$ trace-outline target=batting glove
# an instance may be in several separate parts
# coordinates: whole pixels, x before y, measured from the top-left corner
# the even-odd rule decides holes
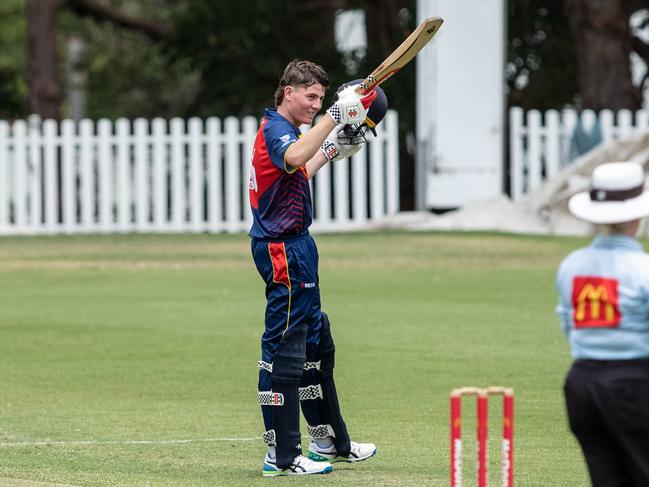
[[[359,94],[355,90],[358,85],[353,85],[346,88],[338,93],[338,99],[327,111],[337,124],[360,124],[366,119],[367,111],[378,94],[375,90],[366,95]]]
[[[321,147],[320,150],[330,162],[335,162],[352,156],[361,150],[362,146],[366,141],[364,138],[360,137],[353,138],[353,143],[349,143],[350,138],[344,134],[345,125],[341,124],[336,126],[327,137]],[[348,143],[343,143],[344,141]]]

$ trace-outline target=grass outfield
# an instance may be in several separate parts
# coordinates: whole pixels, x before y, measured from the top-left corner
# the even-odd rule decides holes
[[[253,266],[246,235],[52,237],[0,239],[0,486],[266,486],[270,484],[358,486],[448,486],[448,392],[458,386],[500,384],[516,388],[515,473],[517,487],[587,487],[587,475],[579,448],[567,429],[561,386],[571,359],[555,314],[554,274],[561,257],[588,240],[487,234],[413,233],[318,235],[323,306],[331,318],[337,350],[336,374],[342,409],[353,438],[378,443],[378,456],[358,465],[336,464],[333,474],[317,478],[263,479],[260,472],[265,447],[260,437],[263,428],[256,395],[259,338],[263,327],[263,285]],[[466,478],[472,478],[474,402],[465,402]],[[493,400],[491,466],[495,486],[499,456],[498,401]]]

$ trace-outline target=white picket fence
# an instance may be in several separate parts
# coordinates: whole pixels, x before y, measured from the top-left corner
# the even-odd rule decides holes
[[[526,193],[537,189],[544,180],[552,178],[565,166],[571,162],[570,148],[578,121],[581,121],[581,127],[587,132],[598,125],[602,143],[618,138],[649,131],[649,111],[643,110],[633,112],[629,110],[612,111],[604,110],[598,113],[588,110],[579,113],[571,109],[559,111],[551,110],[543,112],[532,110],[525,113],[522,108],[514,107],[509,111],[510,135],[510,170],[511,196],[513,200],[518,200]]]
[[[173,119],[98,121],[84,120],[79,123],[69,120],[59,123],[48,119],[42,123],[36,118],[12,122],[0,121],[0,235],[27,234],[146,232],[247,232],[251,223],[248,195],[250,158],[258,121],[253,117],[229,119]],[[340,230],[359,228],[398,211],[398,131],[396,114],[391,110],[378,128],[378,138],[368,136],[369,145],[350,160],[326,165],[312,181],[314,200],[314,230]]]

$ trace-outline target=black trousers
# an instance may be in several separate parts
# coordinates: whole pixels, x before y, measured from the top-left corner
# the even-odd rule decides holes
[[[649,359],[612,361],[578,360],[572,365],[565,382],[564,390],[570,427],[581,446],[585,457],[593,487],[649,487]]]

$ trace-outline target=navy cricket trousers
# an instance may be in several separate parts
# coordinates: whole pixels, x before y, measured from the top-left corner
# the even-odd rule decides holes
[[[278,362],[278,354],[283,358],[282,364],[289,363],[288,370],[274,370],[272,375],[269,369],[259,368],[259,391],[270,391],[273,387],[272,380],[295,381],[296,387],[300,380],[305,362],[316,361],[321,334],[322,321],[318,274],[318,253],[315,243],[310,235],[277,241],[253,240],[251,245],[254,261],[258,271],[265,283],[265,293],[267,301],[265,316],[265,327],[261,342],[261,361],[267,364]],[[273,430],[272,406],[261,406],[266,430]]]

